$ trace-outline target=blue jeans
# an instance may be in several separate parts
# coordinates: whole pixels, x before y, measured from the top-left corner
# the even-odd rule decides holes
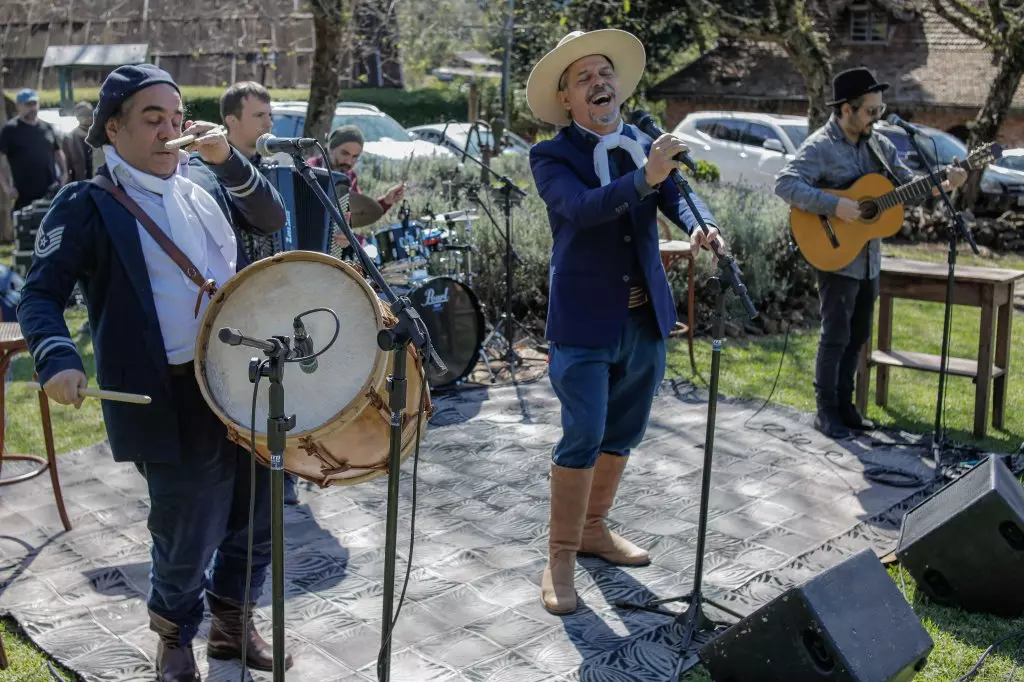
[[[172,389],[178,413],[182,460],[175,464],[149,463],[136,465],[147,479],[151,506],[148,523],[153,542],[149,609],[178,625],[182,644],[192,641],[203,618],[203,592],[207,589],[219,596],[241,602],[244,598],[250,492],[250,455],[227,439],[226,429],[204,400],[193,376],[172,377]],[[257,461],[253,549],[253,564],[250,599],[255,602],[261,592],[271,558],[270,513],[270,471]]]
[[[563,434],[553,453],[553,461],[556,465],[569,468],[591,468],[601,452],[626,456],[643,438],[655,393],[665,374],[666,354],[665,342],[658,329],[652,308],[648,304],[631,310],[617,343],[603,348],[591,348],[551,343],[549,372],[552,385],[560,402]]]

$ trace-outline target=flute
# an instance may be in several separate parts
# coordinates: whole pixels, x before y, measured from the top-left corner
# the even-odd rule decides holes
[[[167,141],[165,144],[165,150],[171,150],[183,148],[207,136],[215,134],[219,134],[223,131],[223,127],[219,126],[207,131],[201,135],[191,134]]]

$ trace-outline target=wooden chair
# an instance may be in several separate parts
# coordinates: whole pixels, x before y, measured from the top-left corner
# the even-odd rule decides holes
[[[677,322],[675,328],[670,334],[670,338],[677,338],[685,334],[687,337],[690,363],[693,374],[697,372],[695,360],[693,343],[694,313],[694,283],[695,279],[694,264],[694,258],[691,252],[689,242],[671,239],[670,225],[665,219],[659,216],[658,223],[663,237],[659,241],[659,250],[666,275],[674,265],[681,260],[686,260],[688,281],[687,294],[688,303],[687,308],[687,323]]]
[[[9,454],[5,452],[5,435],[6,419],[5,406],[6,380],[0,392],[0,486],[10,485],[28,480],[40,475],[48,469],[58,510],[64,529],[69,532],[72,527],[65,508],[58,473],[48,400],[44,392],[39,390],[39,401],[43,434],[46,452],[46,458],[37,455],[19,454]],[[4,378],[14,356],[19,353],[28,351],[28,345],[22,335],[19,324],[11,322],[0,322],[0,379]],[[3,461],[29,461],[38,464],[31,471],[4,479],[2,475]]]

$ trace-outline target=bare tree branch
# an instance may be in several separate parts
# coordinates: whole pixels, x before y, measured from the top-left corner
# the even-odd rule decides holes
[[[983,25],[984,15],[978,17],[976,11],[960,0],[931,0],[937,14],[966,35],[986,44],[991,44],[992,38]],[[959,16],[950,11],[949,6],[955,7]]]

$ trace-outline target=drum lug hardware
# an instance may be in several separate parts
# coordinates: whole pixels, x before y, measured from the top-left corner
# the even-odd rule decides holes
[[[383,410],[386,408],[383,398],[372,388],[367,391],[366,396],[374,408],[378,410]]]

